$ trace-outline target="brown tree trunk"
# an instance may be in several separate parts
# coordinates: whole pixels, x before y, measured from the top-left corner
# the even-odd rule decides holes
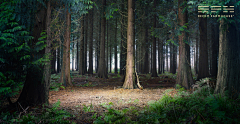
[[[134,24],[133,20],[134,16],[133,6],[133,2],[132,0],[128,0],[128,20],[127,37],[127,54],[126,69],[126,73],[125,80],[123,86],[123,88],[129,89],[133,89],[133,85],[135,81],[135,79],[134,58],[133,53],[134,53],[133,49],[134,31]]]
[[[56,72],[55,67],[56,63],[55,65],[56,61],[56,49],[52,47],[54,46],[56,45],[50,45],[52,46],[51,54],[52,52],[51,63],[51,74],[57,73]]]
[[[219,35],[218,31],[219,33],[219,28],[218,23],[216,23],[212,25],[212,36],[211,34],[212,38],[212,45],[211,43],[212,47],[212,67],[211,76],[216,77],[217,77],[217,63],[218,65],[217,61],[219,48]]]
[[[172,57],[173,61],[173,66],[172,64],[173,67],[171,68],[173,68],[171,73],[176,74],[177,58],[177,55],[176,57],[177,51],[177,46],[173,45],[173,59]]]
[[[208,59],[208,48],[207,43],[208,45],[207,38],[207,18],[199,18],[200,21],[199,22],[200,38],[200,49],[199,54],[200,52],[199,61],[199,71],[197,79],[200,80],[198,79],[204,78],[209,76],[209,72]]]
[[[77,46],[76,51],[77,49],[76,56],[75,67],[76,71],[78,71],[78,67],[79,59],[79,40],[77,40],[76,48]],[[77,37],[77,39],[78,39],[78,38]]]
[[[114,58],[115,56],[115,74],[118,74],[117,61],[118,63],[117,56],[117,45],[116,43],[114,49],[115,50],[114,53],[115,53]],[[115,42],[117,43],[117,17],[116,19],[115,26],[116,24],[115,31]]]
[[[103,17],[102,15],[101,26],[101,35],[100,50],[100,57],[98,72],[98,77],[102,78],[106,78],[104,79],[108,78],[107,75],[106,65],[105,58],[105,36],[106,22],[106,18],[104,17],[105,15],[106,14],[102,13]],[[104,9],[106,6],[106,0],[102,0],[103,10],[106,10]]]
[[[88,14],[86,14],[84,24],[85,22],[84,27],[84,36],[85,34],[84,41],[84,72],[87,73],[87,55],[88,49],[87,51],[88,39]]]
[[[72,44],[72,71],[74,71],[74,43],[73,41]],[[74,41],[74,37],[73,40]]]
[[[176,82],[180,85],[187,89],[189,89],[192,84],[193,84],[193,80],[191,70],[190,64],[188,60],[190,51],[189,50],[189,45],[184,42],[187,38],[186,36],[187,36],[186,32],[181,32],[181,35],[179,35],[179,64],[177,76]],[[185,0],[178,0],[178,18],[179,24],[180,26],[184,26],[187,22],[188,23],[187,15],[187,11],[186,9],[183,14],[183,10],[185,6],[186,8],[186,2],[184,5],[183,3],[187,1]]]
[[[157,68],[156,65],[156,60],[157,62],[156,57],[156,38],[157,37],[153,36],[153,44],[152,42],[153,53],[152,58],[153,56],[152,61],[152,77],[158,77],[156,69]],[[156,27],[156,14],[154,14],[153,25],[153,29],[157,28]],[[154,11],[157,11],[155,10],[156,8],[156,0],[154,0]]]
[[[166,58],[166,71],[168,71],[168,46],[170,45],[166,45],[166,54],[165,52]],[[167,41],[166,40],[166,42],[167,42]]]
[[[161,50],[161,42],[159,38],[158,40],[158,74],[161,74],[161,53],[162,55]]]
[[[144,62],[144,72],[142,73],[147,74],[149,73],[149,51],[148,36],[148,31],[147,26],[145,23],[144,35],[144,39],[145,45],[142,46],[144,50],[143,50],[145,53],[144,57],[145,55]]]
[[[49,59],[48,61],[46,61],[45,65],[41,64],[42,65],[29,65],[27,72],[26,78],[23,89],[16,103],[18,103],[18,102],[24,107],[32,105],[48,103],[49,86],[50,82],[50,76],[51,70],[50,72],[51,64]],[[40,37],[41,32],[47,29],[47,37],[46,48],[40,51],[34,56],[31,57],[33,61],[40,58],[44,56],[44,54],[48,56],[48,57],[51,56],[51,38],[50,40],[51,35],[50,32],[51,32],[50,28],[51,16],[51,8],[50,1],[48,1],[47,6],[47,11],[43,6],[39,6],[40,12],[39,10],[37,14],[36,12],[36,21],[34,25],[33,34],[34,39],[32,43],[34,44],[38,42],[38,38]],[[34,48],[34,45],[30,47]]]
[[[109,46],[108,48],[109,45],[108,44],[109,40],[108,35],[108,19],[106,22],[106,30],[107,28],[106,33],[107,37],[106,44],[106,66],[107,64],[106,68],[107,74],[108,72],[108,65],[109,67],[108,58],[108,52]]]
[[[59,47],[57,49],[57,73],[61,72],[60,71],[60,58],[61,58],[60,54],[60,50],[61,48],[59,43]]]
[[[127,53],[126,47],[126,43],[124,35],[125,37],[126,35],[125,27],[124,27],[126,23],[125,20],[125,16],[121,16],[121,22],[122,20],[121,25],[121,43],[120,47],[121,51],[120,56],[120,74],[125,75],[126,69],[125,71],[126,59],[126,51]],[[121,10],[124,11],[124,4],[121,5]],[[124,3],[124,0],[122,0],[122,3]]]
[[[195,69],[195,73],[198,74],[198,66],[199,58],[198,54],[199,46],[198,48],[199,40],[198,36],[199,37],[198,31],[197,29],[196,38],[196,43],[195,56],[195,67],[194,65]]]
[[[89,68],[88,72],[89,74],[93,74],[93,10],[94,9],[90,10],[89,15],[89,24],[90,28],[89,37]]]
[[[83,17],[81,21],[80,24],[81,22],[80,33],[81,31],[80,40],[80,44],[79,59],[79,64],[78,62],[79,66],[79,75],[84,75],[85,74],[84,67],[84,19]]]
[[[170,73],[174,72],[173,71],[173,45],[174,44],[170,43]]]
[[[221,93],[223,96],[224,91],[228,91],[229,96],[234,98],[238,98],[240,94],[240,67],[240,40],[240,36],[238,35],[240,32],[238,29],[239,23],[236,18],[235,16],[234,18],[234,22],[226,24],[228,23],[226,21],[223,17],[220,21],[219,32],[220,30],[219,37],[219,58],[218,67],[217,82],[216,86],[215,93]],[[238,23],[236,24],[233,23]]]
[[[70,75],[70,41],[71,25],[71,15],[68,10],[68,9],[65,10],[67,11],[66,14],[67,12],[66,19],[66,24],[65,35],[65,39],[64,37],[65,41],[65,46],[66,50],[65,48],[66,52],[65,50],[66,56],[66,60],[64,61],[66,61],[65,65],[66,63],[65,68],[65,75],[66,85],[69,86],[73,86]]]
[[[161,58],[162,62],[162,73],[165,73],[165,55],[164,57],[165,53],[165,52],[164,48],[163,50],[165,42],[163,40],[161,45],[162,51],[162,60]]]

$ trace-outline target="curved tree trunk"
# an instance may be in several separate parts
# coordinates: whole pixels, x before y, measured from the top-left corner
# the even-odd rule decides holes
[[[178,69],[177,78],[176,82],[180,85],[187,89],[191,88],[190,87],[193,83],[193,79],[191,71],[191,69],[189,61],[189,54],[190,52],[189,45],[183,41],[187,39],[187,35],[186,32],[182,32],[180,36],[179,37],[179,65]],[[182,5],[184,1],[185,2],[187,1],[185,0],[178,0],[178,13],[179,25],[182,26],[186,24],[188,22],[187,17],[187,13],[186,9],[184,13],[182,13],[183,10],[186,5]]]

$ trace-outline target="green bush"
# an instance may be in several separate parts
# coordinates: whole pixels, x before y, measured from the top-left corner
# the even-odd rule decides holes
[[[68,124],[71,122],[65,119],[73,116],[69,114],[69,113],[63,110],[59,110],[58,108],[60,107],[60,101],[59,101],[54,104],[53,104],[52,108],[44,108],[44,105],[42,109],[41,108],[42,112],[40,115],[35,113],[28,113],[19,117],[19,114],[13,113],[15,114],[10,114],[9,112],[5,113],[2,112],[0,116],[2,124],[3,123],[13,123],[30,124],[42,123],[51,124]]]

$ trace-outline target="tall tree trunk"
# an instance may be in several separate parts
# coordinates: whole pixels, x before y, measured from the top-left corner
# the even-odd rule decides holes
[[[28,68],[26,78],[23,89],[16,103],[18,103],[18,102],[24,107],[31,105],[41,104],[48,103],[49,86],[50,82],[50,75],[51,71],[50,70],[51,66],[50,59],[43,64],[39,65],[29,65]],[[34,25],[33,34],[34,38],[32,43],[34,44],[38,42],[38,38],[41,36],[41,32],[47,29],[47,40],[45,49],[42,50],[37,53],[37,55],[33,56],[32,57],[33,62],[35,60],[40,58],[38,57],[43,57],[45,53],[46,58],[50,57],[51,55],[51,38],[50,40],[51,34],[50,24],[51,20],[51,7],[50,2],[52,1],[48,1],[47,4],[47,11],[41,4],[39,7],[40,11],[37,12],[35,18],[36,16],[36,21]],[[34,45],[30,47],[34,48]]]
[[[145,54],[144,57],[145,55],[144,62],[144,72],[142,73],[148,74],[149,72],[149,51],[148,36],[148,31],[146,23],[145,25],[144,34],[144,38],[145,46],[144,44],[143,48],[145,52]]]
[[[133,85],[135,81],[134,61],[133,52],[134,52],[133,50],[134,30],[134,24],[133,20],[134,16],[133,6],[133,2],[132,0],[128,0],[128,20],[127,37],[127,54],[126,69],[126,73],[125,80],[123,86],[123,88],[132,89],[133,89]]]
[[[83,17],[81,21],[80,24],[81,22],[80,33],[81,31],[80,40],[80,44],[79,59],[79,64],[78,62],[79,66],[79,75],[84,75],[85,74],[84,67],[84,19]]]
[[[207,42],[208,44],[207,39],[207,18],[199,18],[200,21],[199,22],[200,38],[200,50],[199,63],[198,67],[199,65],[199,71],[197,79],[200,80],[198,79],[204,78],[209,76],[209,72],[208,59],[208,49]]]
[[[189,45],[184,42],[187,38],[186,36],[187,36],[186,32],[181,32],[181,35],[179,35],[179,65],[178,69],[177,78],[176,82],[180,85],[187,89],[191,88],[190,87],[193,83],[193,78],[192,76],[190,64],[188,60],[190,51],[189,50]],[[187,22],[188,23],[187,15],[187,11],[186,9],[183,14],[183,9],[186,7],[186,0],[178,0],[178,18],[179,24],[180,26],[184,26]]]
[[[53,46],[56,46],[52,44],[51,46],[52,46],[52,50],[51,51],[52,55],[51,59],[52,57],[51,62],[51,74],[57,73],[56,72],[55,68],[56,58],[56,50],[57,49],[53,48]]]
[[[152,46],[153,50],[151,51],[153,51],[152,60],[152,77],[158,77],[156,69],[156,60],[157,62],[156,57],[156,38],[157,37],[153,36],[153,41]],[[154,17],[153,22],[153,29],[157,28],[156,27],[156,14],[154,14],[154,15],[153,19]],[[154,0],[154,12],[156,12],[156,0]]]
[[[85,37],[84,38],[84,70],[86,74],[87,72],[87,52],[88,52],[87,48],[88,42],[88,15],[90,14],[86,14],[84,24],[85,22],[84,29],[85,29],[84,32]]]
[[[123,16],[121,16],[121,22],[122,20],[121,25],[121,43],[120,48],[121,46],[120,50],[121,48],[120,59],[120,74],[125,75],[126,69],[125,71],[126,59],[126,43],[124,35],[125,36],[126,36],[125,29],[125,27],[124,27],[126,23],[125,22],[125,17]],[[124,11],[124,4],[121,5],[121,10]],[[124,3],[124,0],[122,0],[122,3]]]
[[[161,58],[162,62],[162,73],[165,73],[165,55],[164,57],[165,53],[164,46],[165,43],[163,39],[161,46],[162,50],[162,60]]]
[[[234,22],[226,24],[227,23],[225,19],[223,17],[220,21],[219,32],[220,30],[219,37],[219,59],[218,66],[217,83],[215,91],[215,93],[221,93],[223,96],[224,91],[228,91],[228,95],[234,98],[238,98],[240,94],[240,67],[240,41],[240,37],[238,34],[240,33],[239,28],[239,22],[237,21],[237,17],[233,16]]]
[[[196,38],[196,43],[195,56],[195,67],[194,65],[195,69],[195,73],[198,74],[198,66],[199,58],[198,54],[199,46],[198,48],[199,40],[198,36],[199,37],[198,31],[197,29]]]
[[[76,56],[75,67],[76,71],[78,71],[78,67],[79,59],[79,44],[80,44],[78,40],[77,41],[76,48],[77,46],[76,51],[77,49]],[[78,39],[78,38],[77,37],[77,39]]]
[[[217,77],[217,69],[218,71],[217,65],[218,63],[217,62],[219,47],[219,35],[218,31],[219,33],[219,28],[218,23],[216,23],[212,25],[212,36],[211,34],[212,38],[212,45],[211,43],[212,47],[212,67],[211,76],[216,77]]]
[[[109,47],[108,42],[109,42],[108,33],[108,27],[109,29],[108,24],[108,19],[106,22],[106,29],[107,27],[106,33],[107,37],[106,44],[106,49],[107,47],[106,51],[107,49],[106,54],[106,65],[107,63],[106,70],[108,74],[108,65],[109,67],[108,58],[108,51]]]
[[[72,49],[72,71],[74,71],[74,38],[73,36]]]
[[[105,58],[105,35],[106,23],[106,19],[104,14],[102,13],[101,28],[101,35],[100,50],[100,57],[98,72],[98,77],[102,78],[106,78],[104,79],[108,78],[107,75],[106,65]],[[105,10],[106,4],[106,0],[102,0],[102,6],[103,10]]]
[[[115,74],[118,74],[118,70],[117,63],[118,62],[117,57],[117,44],[118,46],[117,37],[117,19],[116,17],[115,27],[116,25],[115,30],[115,41],[116,43],[114,48],[115,52],[114,58],[115,56],[115,63],[114,61],[115,65]]]
[[[59,43],[59,47],[57,49],[57,73],[61,72],[60,71],[60,58],[61,58],[60,54],[60,50],[61,48]]]
[[[73,86],[70,75],[70,41],[71,25],[71,15],[68,10],[68,9],[65,10],[67,11],[66,14],[67,12],[66,19],[66,24],[65,35],[65,39],[64,37],[65,41],[65,46],[66,50],[65,48],[66,52],[65,50],[66,54],[66,61],[65,65],[66,63],[65,68],[66,66],[65,71],[65,75],[66,85],[69,86]]]
[[[173,58],[173,63],[172,68],[173,68],[171,73],[176,74],[176,70],[177,60],[177,55],[176,57],[177,51],[177,46],[173,45],[173,55],[172,53],[173,57],[172,60]]]
[[[88,72],[89,74],[93,74],[93,10],[94,9],[90,10],[89,15],[89,24],[90,28],[89,37],[89,68]]]
[[[170,73],[174,72],[173,71],[173,45],[174,44],[170,43]]]
[[[165,52],[166,56],[166,71],[170,71],[168,69],[168,46],[170,45],[166,45],[166,54]],[[167,41],[166,40],[166,42],[167,42]]]

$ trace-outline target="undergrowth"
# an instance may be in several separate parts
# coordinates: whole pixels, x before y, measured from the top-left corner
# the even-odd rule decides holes
[[[213,94],[212,90],[208,90],[209,87],[202,88],[195,91],[191,94],[183,88],[179,86],[178,89],[178,94],[172,97],[168,95],[168,92],[163,93],[165,94],[162,98],[155,102],[149,102],[147,106],[142,110],[138,110],[132,106],[133,107],[122,109],[123,110],[118,110],[111,108],[112,104],[104,107],[109,111],[104,113],[104,116],[100,116],[98,117],[94,116],[94,123],[113,123],[117,124],[128,123],[138,123],[142,124],[149,123],[197,123],[207,124],[218,123],[238,123],[240,120],[240,99],[232,100],[226,95],[217,94]]]
[[[66,111],[57,109],[60,107],[60,101],[58,101],[50,108],[48,108],[43,105],[43,106],[41,109],[41,113],[35,112],[25,113],[24,115],[18,114],[16,112],[13,114],[8,113],[10,112],[4,113],[2,112],[0,116],[0,123],[5,124],[19,123],[22,124],[39,124],[37,123],[46,124],[69,124],[70,122],[71,121],[67,120],[68,117],[72,117],[73,116]]]

